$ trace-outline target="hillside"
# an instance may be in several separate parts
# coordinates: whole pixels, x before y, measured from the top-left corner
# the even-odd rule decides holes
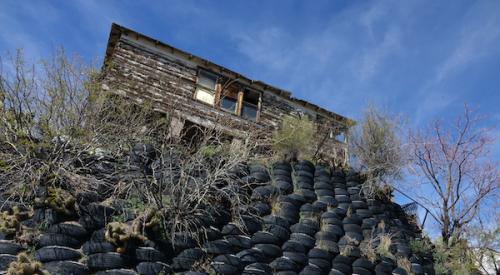
[[[248,194],[248,201],[241,202],[237,214],[231,207],[231,194],[214,202],[211,209],[207,204],[205,214],[194,214],[195,219],[190,219],[190,231],[166,230],[157,222],[148,205],[134,197],[132,192],[140,192],[145,173],[155,177],[176,177],[182,162],[170,156],[168,173],[159,173],[151,168],[157,160],[152,154],[145,159],[143,153],[127,156],[133,165],[126,164],[124,160],[92,155],[82,157],[87,168],[81,178],[71,180],[82,181],[82,190],[64,190],[64,183],[59,182],[57,187],[42,184],[37,187],[33,209],[26,208],[24,202],[16,202],[1,195],[3,215],[0,225],[0,273],[4,274],[11,262],[16,261],[16,256],[25,252],[44,265],[39,266],[29,258],[18,257],[16,274],[33,274],[19,270],[25,268],[44,269],[52,274],[297,274],[406,274],[409,269],[415,274],[433,274],[432,263],[413,255],[409,246],[410,239],[420,237],[419,229],[410,222],[401,207],[387,199],[367,199],[361,191],[362,178],[356,172],[344,172],[302,161],[296,163],[278,162],[266,167],[261,165],[245,164],[231,170],[229,179],[242,188],[236,192]],[[123,183],[133,181],[136,188],[121,199],[111,196]],[[227,182],[220,181],[217,186],[226,186]],[[196,175],[200,179],[207,175]],[[20,261],[26,261],[24,268]],[[16,268],[11,266],[10,273]]]

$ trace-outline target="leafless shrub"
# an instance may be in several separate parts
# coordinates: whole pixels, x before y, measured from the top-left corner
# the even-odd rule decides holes
[[[32,275],[36,274],[39,275],[48,275],[49,273],[45,270],[43,270],[43,265],[39,262],[34,260],[25,253],[20,253],[15,261],[10,264],[6,274],[11,275]]]
[[[100,195],[108,197],[109,201],[128,201],[137,216],[134,222],[134,232],[143,232],[146,228],[160,231],[171,240],[180,232],[186,232],[193,238],[202,238],[205,223],[225,211],[229,211],[231,218],[239,224],[243,224],[241,215],[249,199],[248,183],[237,179],[242,178],[242,166],[252,160],[257,140],[251,137],[238,143],[231,143],[224,134],[223,127],[231,127],[230,121],[218,121],[210,128],[200,128],[200,134],[194,137],[173,137],[169,135],[169,114],[156,113],[154,104],[144,101],[140,102],[113,94],[113,87],[107,87],[108,92],[101,89],[100,76],[92,67],[67,58],[63,52],[59,52],[54,59],[44,62],[39,76],[35,67],[26,66],[20,52],[13,60],[14,74],[0,71],[0,201],[11,200],[27,205],[38,203],[64,211],[73,207],[78,193],[96,189],[96,185],[103,185],[112,191]],[[94,163],[101,158],[111,160],[113,177],[119,179],[111,181],[93,174]],[[53,191],[63,190],[68,196],[58,196],[55,191],[36,203],[34,199],[41,185]],[[155,156],[141,155],[133,150],[133,144],[143,144]],[[131,159],[131,155],[137,156],[143,163]]]
[[[383,113],[370,105],[365,112],[362,121],[355,127],[351,129],[349,140],[351,159],[352,165],[362,171],[365,176],[365,180],[363,184],[363,192],[368,195],[373,195],[380,189],[394,180],[400,178],[401,174],[401,169],[405,164],[405,159],[402,150],[401,143],[397,134],[398,124],[398,120],[388,115]]]
[[[399,267],[405,270],[407,274],[411,275],[415,274],[411,271],[411,263],[407,258],[403,257],[398,257],[397,259],[397,263],[398,267]]]

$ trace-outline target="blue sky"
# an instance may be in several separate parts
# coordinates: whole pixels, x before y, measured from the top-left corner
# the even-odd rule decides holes
[[[449,118],[460,112],[465,102],[490,117],[487,124],[498,125],[500,118],[500,1],[445,1],[423,0],[393,1],[295,1],[291,0],[273,1],[102,1],[83,0],[23,1],[2,0],[0,4],[0,55],[22,47],[27,57],[33,60],[50,55],[61,45],[70,53],[75,53],[101,64],[111,23],[115,22],[207,59],[250,77],[293,92],[295,96],[312,102],[343,115],[356,119],[360,117],[365,106],[372,103],[407,118],[409,126],[420,126],[434,118]],[[496,145],[493,152],[497,160],[500,155],[500,146]],[[495,133],[498,137],[500,133],[498,128]]]

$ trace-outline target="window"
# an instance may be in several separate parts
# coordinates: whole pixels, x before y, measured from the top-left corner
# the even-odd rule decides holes
[[[198,77],[198,81],[195,93],[195,98],[200,101],[214,106],[215,98],[215,92],[217,80],[217,76],[206,71],[200,70]]]
[[[220,105],[221,109],[234,113],[236,112],[237,104],[237,100],[233,98],[227,97],[223,97],[222,99],[221,97],[221,101]]]
[[[257,119],[259,102],[260,97],[260,93],[252,90],[246,89],[244,92],[242,105],[241,108],[241,116],[248,119],[255,120]]]
[[[220,93],[222,93],[219,103],[220,101],[220,108],[225,111],[235,114],[237,114],[238,108],[238,98],[239,88],[234,86],[232,87],[230,86],[225,89]]]

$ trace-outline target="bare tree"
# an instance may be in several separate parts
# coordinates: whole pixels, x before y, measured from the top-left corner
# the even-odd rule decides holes
[[[464,113],[458,117],[453,124],[447,125],[440,120],[434,121],[426,130],[409,133],[409,143],[412,161],[412,172],[423,180],[418,184],[426,191],[418,196],[419,203],[426,206],[437,219],[444,244],[449,244],[450,239],[459,239],[463,236],[464,228],[477,218],[480,213],[480,209],[498,197],[499,181],[498,163],[489,159],[489,146],[495,140],[489,136],[490,129],[481,127],[482,119],[465,106]],[[414,190],[416,185],[412,184]]]

